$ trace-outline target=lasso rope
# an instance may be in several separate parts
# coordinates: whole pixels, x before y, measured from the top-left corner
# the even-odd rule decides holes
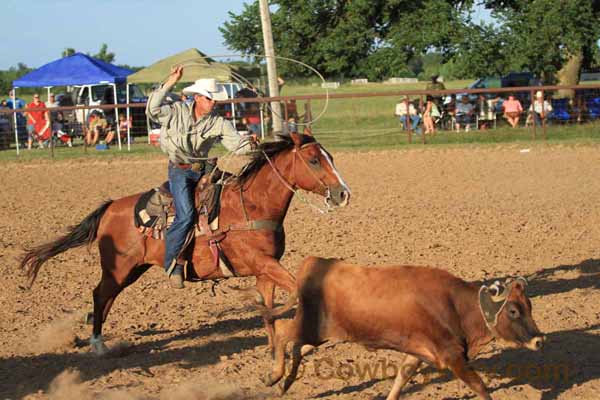
[[[264,98],[256,87],[247,79],[229,68],[221,67],[220,65],[206,64],[197,59],[189,59],[177,64],[182,67],[191,66],[199,66],[210,69],[221,70],[232,76],[236,82],[246,87],[252,88],[257,94],[259,98]],[[321,214],[327,213],[330,209],[327,203],[327,209],[323,209],[304,197],[301,192],[293,188],[283,179],[266,153],[262,151],[263,155],[273,169],[275,173],[285,186],[290,190],[304,203]],[[325,102],[322,110],[317,116],[309,121],[303,122],[296,122],[296,125],[305,126],[312,124],[324,116],[329,104],[329,92],[326,86],[322,84],[322,87],[325,91]],[[275,56],[274,58],[295,63],[308,69],[318,76],[322,83],[326,82],[323,76],[314,67],[295,59],[279,56]],[[221,162],[227,165],[232,156],[241,148],[249,144],[245,141],[238,145],[236,149],[229,151],[223,156],[219,158]],[[232,54],[234,55],[218,55],[212,56],[206,55],[205,59],[240,57],[244,56]],[[277,117],[282,118],[282,116],[277,114],[268,103],[265,103],[267,108]],[[206,160],[210,157],[198,157],[188,156],[188,158],[195,160]],[[249,54],[248,56],[259,58],[269,58],[265,55]],[[168,79],[171,74],[169,74],[160,82],[163,83]],[[215,168],[211,173],[211,178],[216,170]],[[224,185],[228,182],[222,182]]]
[[[264,98],[250,81],[241,75],[228,68],[212,64],[205,64],[197,59],[189,59],[177,64],[178,65],[183,67],[188,66],[193,66],[197,65],[207,69],[221,70],[232,76],[235,82],[254,89],[258,95],[257,98]],[[317,116],[309,121],[303,122],[296,122],[296,125],[303,126],[309,125],[314,123],[324,116],[329,104],[329,91],[326,86],[322,85],[322,86],[325,91],[325,102],[323,108]],[[274,58],[295,63],[308,69],[318,76],[322,83],[326,82],[321,73],[311,66],[298,60],[286,57],[278,56],[274,56]],[[257,54],[249,54],[245,56],[237,54],[231,54],[227,55],[216,55],[212,56],[208,55],[203,58],[207,59],[220,58],[244,57],[267,58],[271,57],[269,56]],[[280,118],[284,117],[275,113],[269,104],[265,103],[270,112]],[[169,78],[170,74],[169,74],[160,82],[163,83]]]

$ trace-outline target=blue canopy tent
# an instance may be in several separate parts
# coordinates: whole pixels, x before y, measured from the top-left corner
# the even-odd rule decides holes
[[[116,84],[126,82],[126,77],[134,72],[134,71],[111,64],[81,53],[76,53],[70,56],[62,58],[44,65],[14,81],[13,86],[15,89],[21,87],[47,87],[49,92],[50,87],[57,86],[82,85],[107,84],[112,84],[114,91],[114,99],[117,100]],[[121,148],[121,144],[119,128],[119,123],[116,124],[119,149]],[[15,132],[17,144],[17,155],[19,151],[18,140],[15,120]],[[118,121],[117,109],[115,107],[115,121]],[[17,91],[13,91],[15,97]]]

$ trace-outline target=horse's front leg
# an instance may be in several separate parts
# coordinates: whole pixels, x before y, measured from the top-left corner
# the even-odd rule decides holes
[[[296,288],[296,284],[294,276],[290,273],[275,259],[269,258],[260,264],[260,274],[257,274],[257,280],[256,287],[263,297],[265,305],[269,310],[273,308],[274,301],[275,285],[279,286],[283,289],[287,291],[290,296],[294,295]],[[274,336],[274,321],[267,318],[263,318],[268,338],[268,348],[273,354]]]
[[[263,275],[257,277],[257,281],[256,286],[257,290],[261,293],[264,301],[264,305],[270,309],[273,308],[275,288],[275,283],[269,278]],[[268,338],[268,348],[272,355],[273,354],[274,346],[274,326],[273,321],[270,321],[267,317],[263,317]]]

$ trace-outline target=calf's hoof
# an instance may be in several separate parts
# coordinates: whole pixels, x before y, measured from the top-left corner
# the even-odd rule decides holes
[[[263,376],[262,381],[266,386],[270,387],[276,384],[281,378],[282,377],[277,378],[273,378],[271,373],[267,373],[267,374]]]
[[[88,325],[92,325],[94,320],[94,316],[92,312],[87,312],[89,313],[84,314],[82,320],[83,323]]]
[[[278,386],[279,397],[280,396],[282,396],[286,394],[291,384],[288,384],[287,381],[282,383]]]

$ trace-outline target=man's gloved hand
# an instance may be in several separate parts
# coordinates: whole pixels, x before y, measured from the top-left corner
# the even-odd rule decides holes
[[[259,143],[260,145],[260,140],[257,134],[256,133],[252,133],[254,134],[249,135],[249,138],[251,149],[255,150],[256,148],[257,150]]]

